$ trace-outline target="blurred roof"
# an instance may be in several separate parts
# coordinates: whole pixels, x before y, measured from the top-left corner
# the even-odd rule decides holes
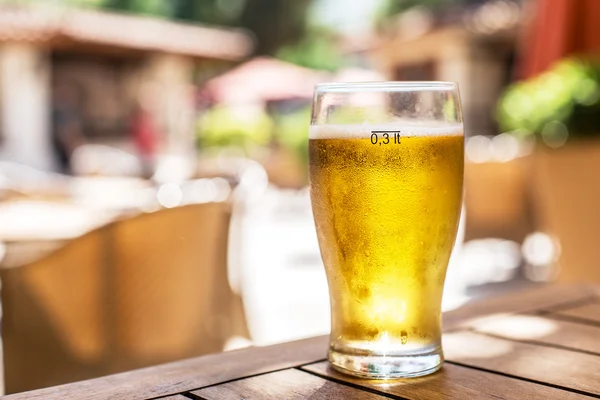
[[[89,10],[10,5],[0,5],[0,42],[14,41],[42,43],[52,47],[58,47],[62,45],[96,45],[127,50],[152,51],[179,54],[192,57],[231,60],[237,60],[246,56],[251,52],[253,45],[251,38],[244,31],[179,23],[153,18]]]
[[[314,85],[326,79],[329,74],[306,68],[268,57],[257,57],[207,82],[204,93],[213,102],[233,104],[260,104],[270,101],[303,98],[312,98]]]

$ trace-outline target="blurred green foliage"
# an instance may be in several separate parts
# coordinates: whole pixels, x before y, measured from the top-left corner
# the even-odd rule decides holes
[[[543,140],[545,134],[568,132],[568,137],[577,137],[593,135],[600,136],[600,63],[587,60],[570,58],[556,63],[550,70],[529,80],[513,84],[505,92],[499,102],[497,112],[497,119],[502,129],[506,130],[515,131],[522,135],[529,135],[533,134],[542,135]]]
[[[379,13],[381,17],[392,16],[403,12],[413,7],[420,6],[426,7],[431,9],[452,3],[457,3],[460,1],[454,0],[387,0],[382,3],[382,6]]]
[[[276,53],[276,57],[282,60],[309,68],[321,70],[335,71],[341,67],[343,63],[343,59],[338,46],[338,39],[334,33],[327,29],[322,27],[314,27],[308,29],[307,34],[297,43],[289,45],[283,47]]]
[[[306,107],[292,112],[275,116],[275,120],[274,139],[297,156],[300,161],[304,163],[308,163],[308,137],[311,113],[310,107]]]
[[[443,107],[443,114],[446,121],[453,122],[458,122],[458,110],[455,103],[454,98],[450,97],[444,102]]]
[[[310,121],[310,107],[304,107],[291,112],[283,113],[277,113],[271,116],[261,109],[253,109],[233,108],[221,105],[208,110],[198,119],[197,132],[198,145],[203,149],[233,147],[241,148],[249,155],[256,147],[265,147],[274,142],[287,149],[298,157],[301,162],[308,162],[308,136]]]
[[[246,0],[205,0],[199,1],[195,0],[171,0],[171,5],[170,16],[176,19],[216,24],[225,25],[233,25],[237,23],[241,17],[246,5]]]
[[[272,119],[267,113],[260,109],[253,108],[247,109],[236,109],[222,105],[206,110],[198,120],[197,133],[198,145],[203,148],[237,147],[249,152],[256,147],[265,146],[269,143],[273,129],[274,123]]]
[[[171,11],[168,3],[162,0],[105,0],[98,2],[98,6],[105,8],[134,13],[159,16],[168,15]],[[81,0],[74,0],[77,1]]]
[[[255,53],[274,55],[280,47],[285,45],[299,42],[306,35],[308,11],[313,0],[245,0],[245,6],[238,22],[236,20],[236,25],[243,27],[253,32],[256,38],[256,44]],[[188,1],[199,1],[197,0],[185,0]]]
[[[344,105],[343,107],[333,107],[328,110],[327,118],[328,124],[361,124],[366,123],[375,124],[384,123],[389,121],[389,114],[387,109],[376,105],[371,107],[363,105],[355,106]]]

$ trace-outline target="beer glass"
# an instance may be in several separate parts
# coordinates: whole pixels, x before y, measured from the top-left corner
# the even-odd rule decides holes
[[[325,266],[331,302],[331,330],[328,357],[334,369],[357,376],[374,379],[388,379],[421,376],[438,371],[443,360],[441,344],[441,302],[446,271],[458,228],[463,189],[464,141],[461,106],[457,84],[450,82],[373,82],[369,83],[334,83],[318,85],[315,90],[309,138],[311,200],[321,254]]]

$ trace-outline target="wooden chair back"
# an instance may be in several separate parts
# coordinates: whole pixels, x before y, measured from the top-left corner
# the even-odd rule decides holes
[[[3,319],[2,334],[4,345],[5,379],[7,394],[110,374],[223,350],[226,341],[233,336],[249,337],[240,297],[230,289],[227,277],[227,249],[231,206],[225,202],[192,205],[142,215],[113,223],[82,236],[46,258],[22,267],[1,270]]]

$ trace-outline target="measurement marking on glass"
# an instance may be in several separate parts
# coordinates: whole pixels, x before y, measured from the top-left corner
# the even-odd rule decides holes
[[[372,130],[370,140],[373,145],[380,144],[378,145],[385,144],[390,144],[393,140],[393,144],[401,144],[401,131]],[[390,141],[390,134],[393,137]]]

